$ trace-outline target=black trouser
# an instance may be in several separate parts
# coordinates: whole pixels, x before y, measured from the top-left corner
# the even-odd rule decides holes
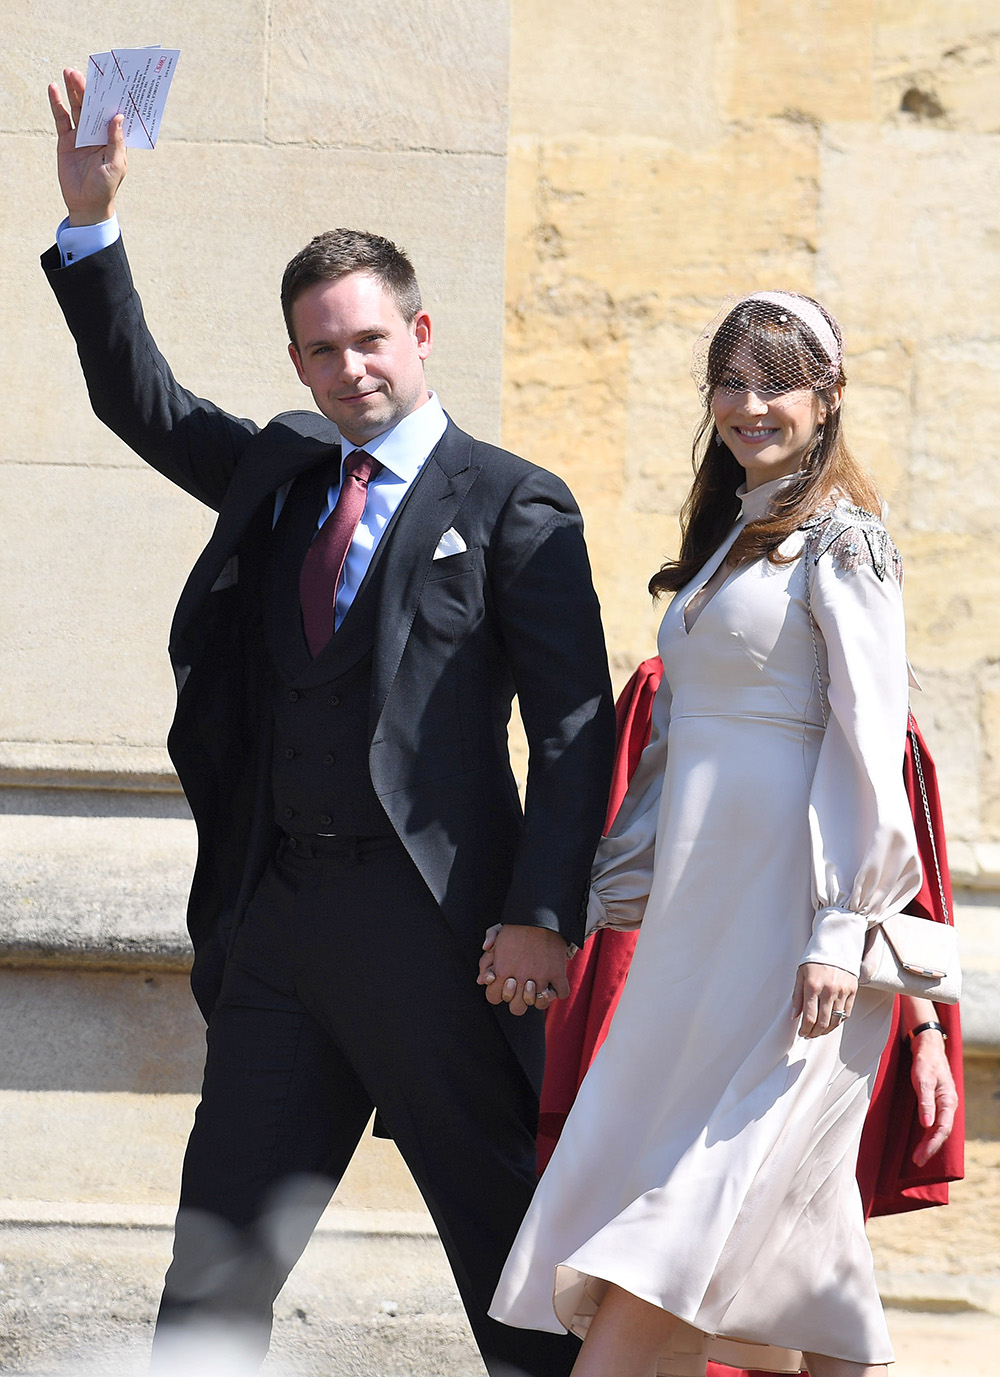
[[[525,1373],[556,1377],[570,1370],[578,1347],[572,1338],[507,1328],[486,1315],[500,1271],[535,1184],[536,1097],[475,977],[475,960],[463,952],[410,859],[396,838],[286,839],[258,888],[233,947],[220,998],[210,1020],[203,1092],[185,1158],[177,1230],[157,1331],[214,1320],[240,1326],[262,1359],[269,1339],[272,1303],[350,1160],[375,1105],[428,1204],[450,1261],[476,1339],[491,1374]]]

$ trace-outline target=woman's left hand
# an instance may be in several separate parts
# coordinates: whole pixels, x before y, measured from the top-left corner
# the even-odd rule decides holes
[[[805,963],[798,968],[793,999],[792,1017],[801,1017],[798,1035],[808,1038],[818,1037],[836,1030],[851,1013],[858,984],[858,979],[847,971],[837,967],[818,963]]]
[[[912,1157],[916,1165],[923,1166],[943,1145],[951,1133],[958,1103],[958,1094],[945,1051],[944,1039],[937,1030],[927,1030],[911,1040],[912,1061],[911,1082],[918,1101],[919,1123],[926,1130]]]

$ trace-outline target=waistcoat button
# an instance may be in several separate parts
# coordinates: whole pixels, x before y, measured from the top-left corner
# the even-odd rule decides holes
[[[286,807],[283,811],[283,814],[287,821],[293,818],[295,814],[294,809],[290,807]]]
[[[339,706],[341,699],[336,695],[332,695],[328,700],[329,705],[333,707]]]
[[[286,760],[291,760],[295,758],[296,753],[294,749],[289,747],[285,749],[284,756]]]
[[[332,818],[330,815],[322,814],[319,818],[320,823],[324,825],[328,825],[332,823]]]
[[[323,756],[323,763],[328,766],[331,766],[335,761],[335,757],[332,753],[328,753]]]
[[[298,701],[300,696],[299,692],[293,689],[288,692],[287,696],[288,702],[294,703]]]

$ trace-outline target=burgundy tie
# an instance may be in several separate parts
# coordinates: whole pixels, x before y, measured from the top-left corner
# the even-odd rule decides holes
[[[300,596],[305,634],[310,651],[314,659],[323,649],[334,633],[336,594],[348,550],[365,507],[368,482],[380,467],[379,462],[364,450],[356,449],[344,460],[344,475],[336,505],[314,539],[304,559],[300,576]]]

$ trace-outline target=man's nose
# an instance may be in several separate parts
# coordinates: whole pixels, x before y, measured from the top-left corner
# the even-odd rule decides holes
[[[345,350],[341,362],[341,374],[344,379],[353,381],[365,375],[365,368],[362,356],[357,350]]]

